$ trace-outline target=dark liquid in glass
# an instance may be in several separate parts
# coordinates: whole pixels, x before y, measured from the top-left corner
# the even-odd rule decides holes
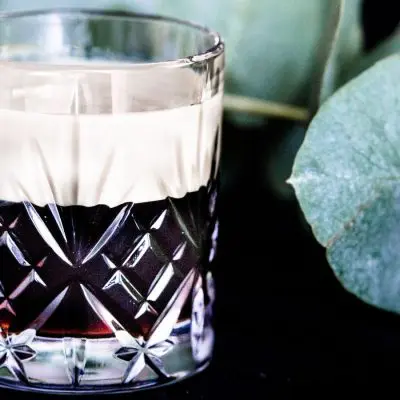
[[[191,193],[180,199],[171,199],[137,204],[127,203],[111,208],[105,205],[91,207],[47,205],[40,207],[27,203],[0,202],[0,327],[4,332],[13,333],[34,327],[38,336],[55,337],[107,338],[113,334],[105,319],[113,317],[133,336],[146,336],[185,278],[194,267],[200,275],[211,249],[210,233],[215,227],[214,212],[215,192],[203,186],[199,191]],[[180,313],[179,321],[190,319],[191,305],[189,300]]]

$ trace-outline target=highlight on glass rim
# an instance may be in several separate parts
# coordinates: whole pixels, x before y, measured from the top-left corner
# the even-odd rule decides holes
[[[399,167],[400,127],[400,16],[394,7],[369,0],[219,0],[215,2],[194,0],[68,0],[0,0],[0,398],[22,391],[27,398],[49,394],[96,395],[139,392],[164,398],[215,398],[248,395],[250,389],[264,398],[277,386],[281,393],[302,388],[335,387],[344,383],[356,387],[369,376],[374,383],[396,375],[395,360],[400,353],[400,290]]]

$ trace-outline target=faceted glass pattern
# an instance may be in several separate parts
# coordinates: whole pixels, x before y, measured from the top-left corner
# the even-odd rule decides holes
[[[214,284],[210,268],[216,253],[218,223],[216,210],[224,77],[224,46],[218,34],[193,24],[166,18],[108,11],[78,10],[37,11],[0,15],[0,108],[0,387],[48,393],[113,393],[163,385],[189,376],[203,369],[209,363],[213,349],[212,311],[215,298]]]
[[[191,373],[206,363],[211,356],[213,341],[211,314],[214,297],[213,279],[207,268],[215,253],[215,239],[218,226],[214,211],[216,194],[215,181],[208,187],[179,199],[172,199],[140,204],[125,204],[115,208],[105,206],[85,207],[77,206],[65,207],[53,206],[37,207],[29,203],[0,203],[0,380],[5,384],[17,381],[21,385],[51,385],[54,390],[59,386],[70,386],[75,390],[90,390],[91,386],[123,385],[140,386],[167,382]]]

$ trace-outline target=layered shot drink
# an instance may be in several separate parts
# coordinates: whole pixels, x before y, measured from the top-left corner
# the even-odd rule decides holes
[[[0,386],[29,390],[72,392],[121,391],[163,384],[191,375],[206,366],[212,355],[214,336],[211,322],[215,291],[210,266],[215,253],[218,224],[216,206],[220,149],[223,79],[223,46],[218,36],[208,31],[182,22],[141,16],[75,12],[11,14],[2,20],[0,64]],[[101,29],[116,37],[105,48],[94,33]]]

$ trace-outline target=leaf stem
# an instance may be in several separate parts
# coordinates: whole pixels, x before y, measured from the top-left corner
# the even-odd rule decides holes
[[[225,110],[261,116],[270,117],[281,118],[299,121],[308,121],[310,116],[309,111],[305,108],[279,103],[248,97],[229,94],[224,95],[224,106]]]

